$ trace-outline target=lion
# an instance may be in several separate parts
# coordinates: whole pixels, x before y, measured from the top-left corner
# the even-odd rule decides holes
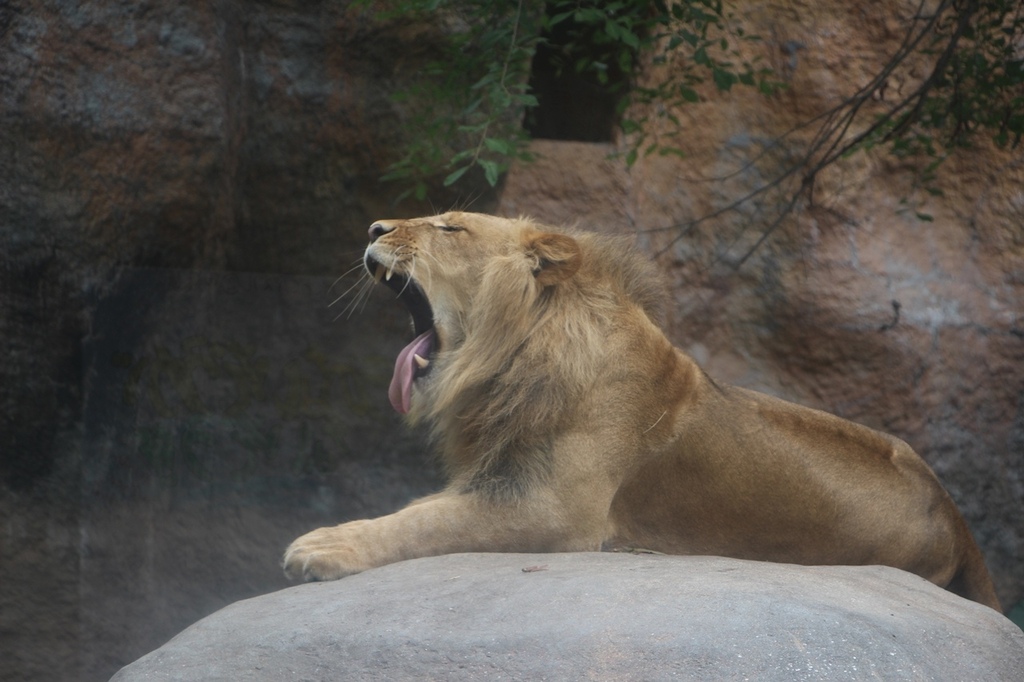
[[[830,414],[715,381],[668,340],[659,325],[667,298],[656,266],[621,238],[468,212],[451,212],[431,217],[373,222],[364,259],[366,273],[395,292],[411,314],[414,338],[399,354],[389,392],[390,403],[412,422],[428,424],[448,478],[448,487],[389,515],[315,530],[294,540],[282,560],[288,577],[328,581],[400,560],[459,552],[553,552],[637,549],[672,554],[711,555],[796,564],[886,565],[910,571],[961,596],[1001,610],[983,557],[958,509],[927,464],[902,440]]]

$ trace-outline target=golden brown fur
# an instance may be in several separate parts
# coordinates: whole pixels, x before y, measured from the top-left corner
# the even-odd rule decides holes
[[[297,539],[284,555],[286,573],[307,579],[332,579],[402,559],[464,551],[572,551],[630,547],[684,554],[709,554],[803,564],[884,564],[911,571],[973,600],[999,608],[987,569],[962,517],[927,465],[901,440],[839,418],[744,389],[716,384],[687,356],[671,345],[658,326],[664,301],[654,266],[618,239],[476,214],[451,213],[428,218],[375,223],[367,253],[367,268],[377,274],[395,273],[395,289],[418,288],[429,302],[436,342],[427,374],[414,380],[408,417],[431,425],[451,482],[447,488],[388,516],[319,529]]]

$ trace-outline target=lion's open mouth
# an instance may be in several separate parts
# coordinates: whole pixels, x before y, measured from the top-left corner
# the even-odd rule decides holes
[[[411,404],[411,395],[413,382],[429,373],[433,356],[437,349],[438,343],[434,328],[433,311],[426,296],[414,279],[393,271],[368,255],[365,260],[365,266],[373,278],[393,290],[410,313],[416,338],[401,350],[396,360],[394,372],[389,389],[389,398],[395,410],[403,414],[409,411]]]

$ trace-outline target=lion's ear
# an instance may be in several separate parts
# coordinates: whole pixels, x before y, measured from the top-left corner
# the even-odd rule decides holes
[[[576,240],[568,236],[555,233],[539,232],[529,238],[527,245],[528,252],[535,260],[533,272],[537,282],[542,286],[550,286],[566,280],[574,275],[580,268],[582,257],[580,248]]]

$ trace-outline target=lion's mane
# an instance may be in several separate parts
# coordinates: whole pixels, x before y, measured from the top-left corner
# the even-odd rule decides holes
[[[654,324],[661,325],[667,293],[660,275],[651,261],[637,252],[626,238],[535,225],[522,218],[525,259],[519,253],[490,261],[465,319],[465,340],[452,351],[442,351],[437,360],[437,375],[426,392],[426,411],[414,416],[429,421],[454,483],[466,489],[506,498],[520,496],[548,473],[552,441],[573,416],[582,396],[599,380],[608,363],[605,336],[621,312],[623,300],[641,308]],[[557,255],[566,261],[554,266],[572,270],[553,287],[535,274],[549,254],[532,254],[531,240],[543,229],[545,234],[558,233],[570,238],[577,252]]]

